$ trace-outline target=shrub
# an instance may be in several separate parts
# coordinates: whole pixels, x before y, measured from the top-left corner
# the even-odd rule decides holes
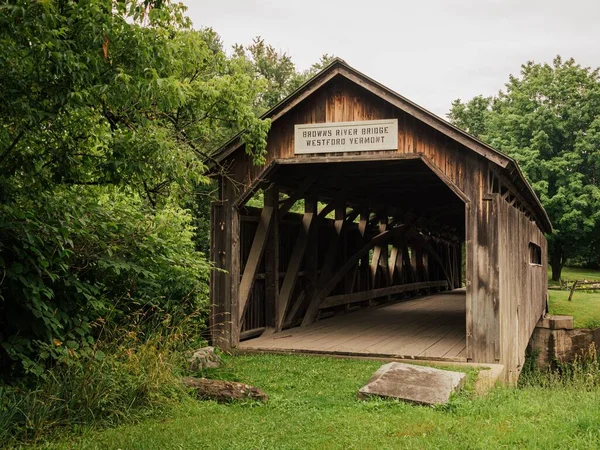
[[[535,363],[535,355],[529,355],[519,380],[519,386],[524,387],[565,388],[574,388],[578,390],[591,390],[600,387],[600,362],[595,345],[593,343],[584,355],[576,355],[575,359],[571,362],[563,362],[555,361],[555,364],[547,370],[540,370]]]
[[[55,191],[34,201],[0,205],[0,370],[5,379],[25,376],[46,377],[45,369],[68,356],[75,361],[93,354],[95,342],[107,322],[115,329],[124,324],[133,324],[148,337],[188,316],[194,319],[185,321],[190,335],[199,336],[206,318],[209,266],[203,254],[195,250],[191,217],[188,211],[168,205],[151,211],[137,195],[107,188],[81,188]]]
[[[60,361],[32,386],[0,386],[0,441],[8,445],[35,441],[49,436],[58,429],[70,429],[79,424],[92,423],[96,426],[111,426],[160,412],[185,396],[185,391],[179,379],[180,357],[173,349],[179,345],[178,333],[148,339],[140,338],[144,333],[137,333],[131,328],[124,333],[120,330],[111,330],[106,340],[97,343],[94,352],[76,362],[70,357]]]

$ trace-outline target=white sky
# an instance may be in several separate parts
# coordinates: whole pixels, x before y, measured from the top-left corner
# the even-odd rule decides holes
[[[249,44],[254,36],[261,36],[278,50],[289,54],[299,70],[306,69],[324,53],[340,57],[355,68],[444,118],[454,98],[467,100],[478,94],[492,95],[504,86],[509,74],[518,74],[520,65],[528,60],[550,62],[559,53],[563,58],[574,57],[582,66],[600,67],[600,0],[416,0],[410,1],[360,0],[295,0],[224,0],[210,1],[184,0],[196,28],[211,27],[219,33],[227,49],[235,43]]]

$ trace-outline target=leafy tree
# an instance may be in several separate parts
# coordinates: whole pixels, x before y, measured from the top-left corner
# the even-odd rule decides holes
[[[104,0],[33,2],[21,0],[3,5],[0,17],[0,81],[0,171],[4,191],[33,183],[43,188],[56,183],[79,185],[126,184],[139,187],[152,202],[175,182],[199,181],[207,151],[233,130],[248,129],[249,148],[262,150],[269,123],[255,119],[251,104],[263,87],[246,73],[235,60],[227,59],[215,34],[210,30],[192,31],[180,5],[163,2],[159,9],[132,0],[111,2]]]
[[[196,201],[196,194],[206,181],[205,163],[216,144],[241,129],[249,130],[245,137],[249,149],[260,161],[269,125],[255,116],[254,101],[264,89],[264,81],[252,76],[239,58],[227,58],[217,35],[211,29],[193,31],[181,5],[159,0],[55,0],[45,1],[13,0],[0,3],[0,357],[2,374],[12,377],[24,374],[44,375],[44,368],[64,357],[75,357],[88,351],[95,335],[93,325],[109,317],[113,325],[129,322],[133,316],[154,317],[158,323],[207,304],[207,261],[195,250],[191,214],[180,206]]]
[[[330,63],[335,58],[327,54],[322,55],[319,61],[303,72],[298,72],[290,56],[285,53],[280,53],[272,46],[266,43],[262,37],[255,37],[251,45],[245,46],[237,44],[233,47],[235,56],[246,63],[246,69],[253,77],[266,81],[266,89],[256,97],[255,107],[258,113],[261,114],[273,107],[319,71]]]
[[[454,102],[448,116],[451,122],[513,157],[520,165],[546,209],[553,224],[553,233],[548,237],[550,262],[553,280],[560,279],[562,268],[569,258],[582,257],[598,260],[598,255],[589,254],[600,243],[600,70],[580,67],[573,59],[564,61],[557,56],[551,64],[527,63],[522,66],[520,76],[510,76],[504,90],[494,97],[476,97],[464,104],[460,99]]]

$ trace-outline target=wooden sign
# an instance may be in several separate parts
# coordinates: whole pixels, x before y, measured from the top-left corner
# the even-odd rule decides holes
[[[365,151],[390,150],[398,150],[398,123],[397,119],[380,120],[349,122],[342,122],[295,125],[295,139],[294,148],[295,154]]]

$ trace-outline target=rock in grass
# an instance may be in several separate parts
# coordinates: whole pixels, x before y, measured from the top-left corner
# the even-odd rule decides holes
[[[220,367],[221,363],[221,359],[219,355],[215,352],[215,348],[211,346],[207,346],[199,349],[195,351],[188,361],[189,365],[189,370],[194,372],[206,369],[212,369]]]
[[[234,400],[253,400],[265,403],[268,401],[268,395],[260,389],[243,383],[229,381],[190,377],[184,377],[182,380],[185,386],[193,389],[198,397],[202,399],[208,399],[215,400],[219,402],[228,402]]]
[[[464,383],[466,377],[464,373],[443,370],[422,366],[393,362],[382,366],[376,371],[367,384],[359,390],[359,398],[363,399],[371,396],[375,396],[395,398],[409,402],[429,405],[442,404],[448,401],[452,392],[457,391]]]

